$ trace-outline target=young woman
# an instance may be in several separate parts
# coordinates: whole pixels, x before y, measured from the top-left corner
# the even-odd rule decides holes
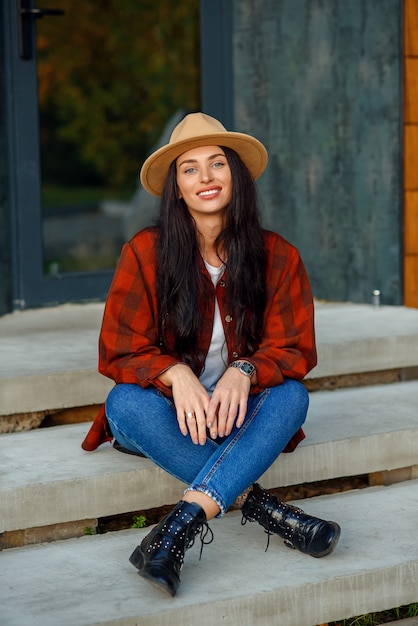
[[[300,381],[316,363],[312,296],[306,272],[297,250],[278,234],[261,229],[254,182],[267,166],[267,153],[261,142],[248,135],[228,131],[216,120],[202,113],[188,114],[174,130],[168,144],[150,155],[141,169],[141,183],[152,194],[162,197],[158,226],[140,231],[125,245],[107,299],[99,345],[99,370],[117,383],[82,446],[89,451],[114,437],[120,446],[133,453],[142,454],[188,485],[181,501],[144,539],[129,558],[144,579],[172,596],[176,595],[185,551],[199,534],[203,543],[209,519],[222,516],[241,493],[243,520],[258,521],[268,533],[277,533],[288,545],[314,557],[323,557],[333,551],[341,531],[337,523],[318,519],[282,502],[255,483],[283,451],[291,451],[305,437],[301,428],[308,409],[308,394]]]

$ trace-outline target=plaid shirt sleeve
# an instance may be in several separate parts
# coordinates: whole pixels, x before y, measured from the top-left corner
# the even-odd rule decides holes
[[[266,232],[266,247],[268,255],[267,280],[267,303],[263,338],[258,349],[250,358],[257,369],[258,383],[253,392],[282,383],[285,377],[300,380],[316,365],[317,359],[315,340],[313,299],[307,273],[297,250],[282,237],[272,232]]]
[[[99,372],[119,383],[131,383],[146,387],[152,384],[167,392],[165,386],[156,379],[161,373],[179,361],[172,356],[162,353],[159,347],[156,292],[155,285],[155,230],[147,229],[136,236],[134,240],[123,247],[120,259],[109,292],[105,309],[99,341]]]

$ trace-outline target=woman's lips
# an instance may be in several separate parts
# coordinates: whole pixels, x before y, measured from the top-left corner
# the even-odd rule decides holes
[[[215,187],[217,188],[213,188],[202,190],[197,193],[198,197],[202,198],[206,198],[209,199],[214,197],[220,193],[221,189],[220,187]]]

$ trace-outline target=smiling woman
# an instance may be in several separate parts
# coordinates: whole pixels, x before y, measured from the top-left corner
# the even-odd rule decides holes
[[[213,257],[213,244],[220,231],[225,225],[224,220],[227,205],[230,201],[232,189],[231,172],[225,153],[221,148],[214,146],[203,146],[199,148],[194,148],[181,155],[176,161],[177,181],[179,198],[185,202],[190,213],[196,221],[197,229],[201,234],[203,230],[207,230],[205,240],[211,241],[210,249],[206,250],[206,254],[210,253]],[[210,258],[204,257],[209,263]],[[204,219],[210,216],[211,220]]]
[[[100,372],[117,382],[82,445],[88,451],[113,438],[131,453],[144,455],[187,485],[182,499],[133,551],[130,560],[145,580],[173,597],[177,592],[185,552],[200,534],[202,545],[210,532],[207,520],[222,516],[240,495],[244,521],[258,521],[268,533],[277,533],[290,546],[314,557],[325,556],[334,550],[341,532],[337,523],[316,518],[282,502],[255,483],[282,451],[291,451],[305,437],[301,428],[308,409],[308,394],[301,380],[316,363],[312,296],[306,272],[297,250],[279,235],[261,228],[254,182],[267,166],[267,151],[255,137],[227,130],[216,120],[202,113],[188,114],[174,130],[167,145],[154,152],[143,164],[140,177],[144,188],[161,198],[159,226],[141,231],[125,246],[107,300],[100,340]]]

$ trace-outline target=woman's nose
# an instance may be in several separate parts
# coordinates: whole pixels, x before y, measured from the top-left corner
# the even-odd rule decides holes
[[[201,173],[202,182],[207,182],[212,179],[212,172],[210,168],[211,167],[204,167],[202,168]]]

